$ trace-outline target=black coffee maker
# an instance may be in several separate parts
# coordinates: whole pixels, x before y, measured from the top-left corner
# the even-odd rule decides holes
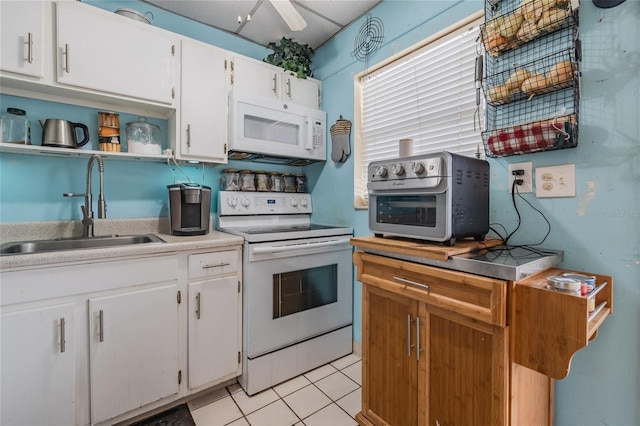
[[[171,235],[183,236],[203,235],[209,233],[209,227],[211,203],[211,188],[194,183],[181,183],[177,184],[168,185],[169,197],[169,215],[171,231]]]

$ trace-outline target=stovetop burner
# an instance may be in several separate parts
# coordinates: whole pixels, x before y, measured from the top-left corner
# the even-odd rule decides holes
[[[338,228],[334,226],[315,224],[311,223],[311,224],[302,225],[286,226],[263,227],[245,228],[237,228],[236,230],[243,233],[248,234],[267,234],[276,233],[299,232],[303,231],[324,230],[328,230]]]
[[[231,191],[220,191],[218,203],[218,230],[242,236],[249,242],[257,242],[276,241],[346,235],[352,235],[352,227],[312,223],[310,218],[312,211],[310,193],[275,193]]]

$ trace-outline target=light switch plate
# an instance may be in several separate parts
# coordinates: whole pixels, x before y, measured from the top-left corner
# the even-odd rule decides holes
[[[508,168],[509,180],[509,185],[508,189],[510,193],[512,192],[513,182],[516,178],[523,180],[523,183],[517,187],[517,192],[521,194],[524,193],[529,193],[533,192],[532,166],[532,162],[524,162],[522,163],[515,163],[509,164]],[[524,171],[524,175],[518,176],[514,176],[512,173],[513,170],[518,170],[520,169]]]
[[[535,169],[536,197],[540,198],[547,197],[576,197],[575,178],[575,164],[567,164],[565,165],[543,167],[539,167]]]

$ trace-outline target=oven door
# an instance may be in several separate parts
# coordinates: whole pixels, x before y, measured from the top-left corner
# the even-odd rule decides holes
[[[450,192],[446,191],[442,193],[423,193],[411,194],[387,192],[370,194],[369,211],[369,228],[375,233],[383,234],[387,233],[414,238],[418,238],[436,241],[443,241],[451,238],[450,201]]]
[[[244,338],[246,356],[251,359],[275,350],[280,349],[352,324],[352,249],[350,245],[350,236],[340,236],[264,243],[245,243],[244,256]]]

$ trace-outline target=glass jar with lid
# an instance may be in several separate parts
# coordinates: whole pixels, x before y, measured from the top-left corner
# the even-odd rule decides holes
[[[282,174],[284,186],[284,192],[296,192],[295,183],[295,177],[290,173],[284,173]]]
[[[161,131],[160,127],[147,121],[147,119],[143,117],[139,117],[138,121],[132,122],[126,124],[127,150],[128,152],[150,154],[162,154],[161,141]]]
[[[273,171],[269,173],[269,187],[271,192],[282,192],[283,190],[283,185],[282,176],[281,172]]]
[[[7,108],[6,112],[0,113],[0,117],[1,137],[0,142],[31,145],[31,124],[24,110],[16,108]]]
[[[238,169],[223,169],[221,176],[221,189],[227,191],[236,191],[240,190],[240,177]]]
[[[240,189],[243,191],[256,191],[255,184],[255,173],[251,170],[240,170],[239,174],[240,182]]]
[[[303,174],[296,174],[294,175],[295,179],[295,182],[296,192],[300,193],[304,193],[308,192],[306,176]]]
[[[266,171],[259,170],[261,171],[255,171],[256,190],[260,192],[265,192],[269,191],[269,176]]]

